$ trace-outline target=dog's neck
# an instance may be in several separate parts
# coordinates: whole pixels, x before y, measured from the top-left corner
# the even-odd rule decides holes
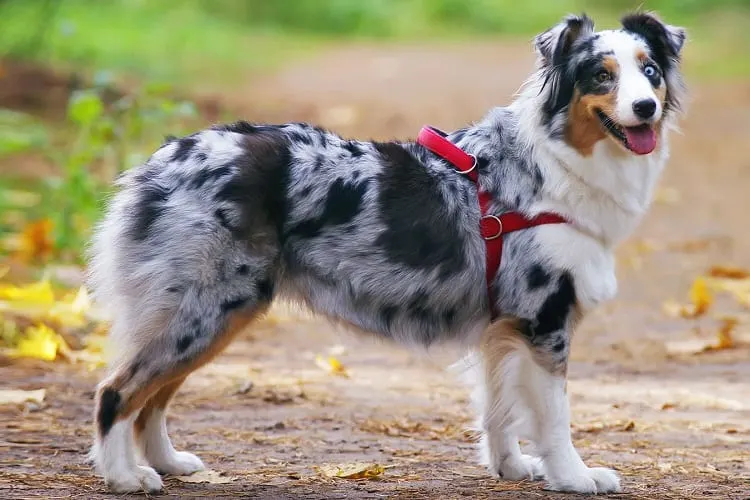
[[[655,188],[669,154],[667,137],[671,124],[666,122],[662,128],[660,141],[656,150],[648,155],[638,156],[624,152],[610,138],[598,142],[590,156],[583,156],[563,140],[553,139],[542,122],[542,104],[546,96],[540,82],[533,82],[522,89],[516,100],[508,107],[518,118],[518,143],[540,169],[544,180],[540,193],[541,197],[532,208],[533,212],[553,211],[565,216],[578,228],[599,240],[607,247],[613,247],[631,234],[650,206]],[[491,127],[493,112],[486,119]]]

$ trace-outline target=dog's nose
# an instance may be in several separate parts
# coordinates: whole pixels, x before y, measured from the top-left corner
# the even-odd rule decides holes
[[[642,99],[634,102],[632,106],[634,112],[636,116],[642,119],[647,119],[651,118],[654,114],[656,110],[656,102],[652,99],[648,98],[646,99]]]

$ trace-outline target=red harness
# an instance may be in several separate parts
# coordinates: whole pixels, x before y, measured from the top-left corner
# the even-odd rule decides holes
[[[554,213],[541,213],[531,219],[518,212],[507,212],[500,215],[494,215],[489,212],[492,199],[491,194],[481,189],[478,182],[477,159],[474,155],[468,154],[447,139],[447,134],[433,127],[426,126],[421,129],[416,142],[452,164],[458,172],[467,176],[477,186],[479,203],[481,215],[480,224],[480,230],[486,246],[486,279],[492,317],[496,318],[494,295],[492,291],[492,283],[501,263],[503,242],[502,235],[511,232],[546,224],[567,223],[564,218]]]

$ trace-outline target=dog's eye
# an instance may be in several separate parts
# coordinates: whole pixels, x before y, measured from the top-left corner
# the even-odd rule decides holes
[[[595,76],[595,80],[600,83],[603,83],[607,81],[611,80],[611,75],[609,72],[605,70],[600,70],[602,71],[597,72]]]
[[[657,70],[653,65],[649,64],[644,67],[643,71],[645,75],[646,76],[650,78],[651,78],[657,75]]]

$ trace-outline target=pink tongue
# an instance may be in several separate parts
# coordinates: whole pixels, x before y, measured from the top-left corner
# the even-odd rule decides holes
[[[637,154],[641,155],[650,153],[656,148],[656,135],[654,130],[650,127],[646,125],[635,127],[624,127],[624,129],[628,145],[631,150]]]

